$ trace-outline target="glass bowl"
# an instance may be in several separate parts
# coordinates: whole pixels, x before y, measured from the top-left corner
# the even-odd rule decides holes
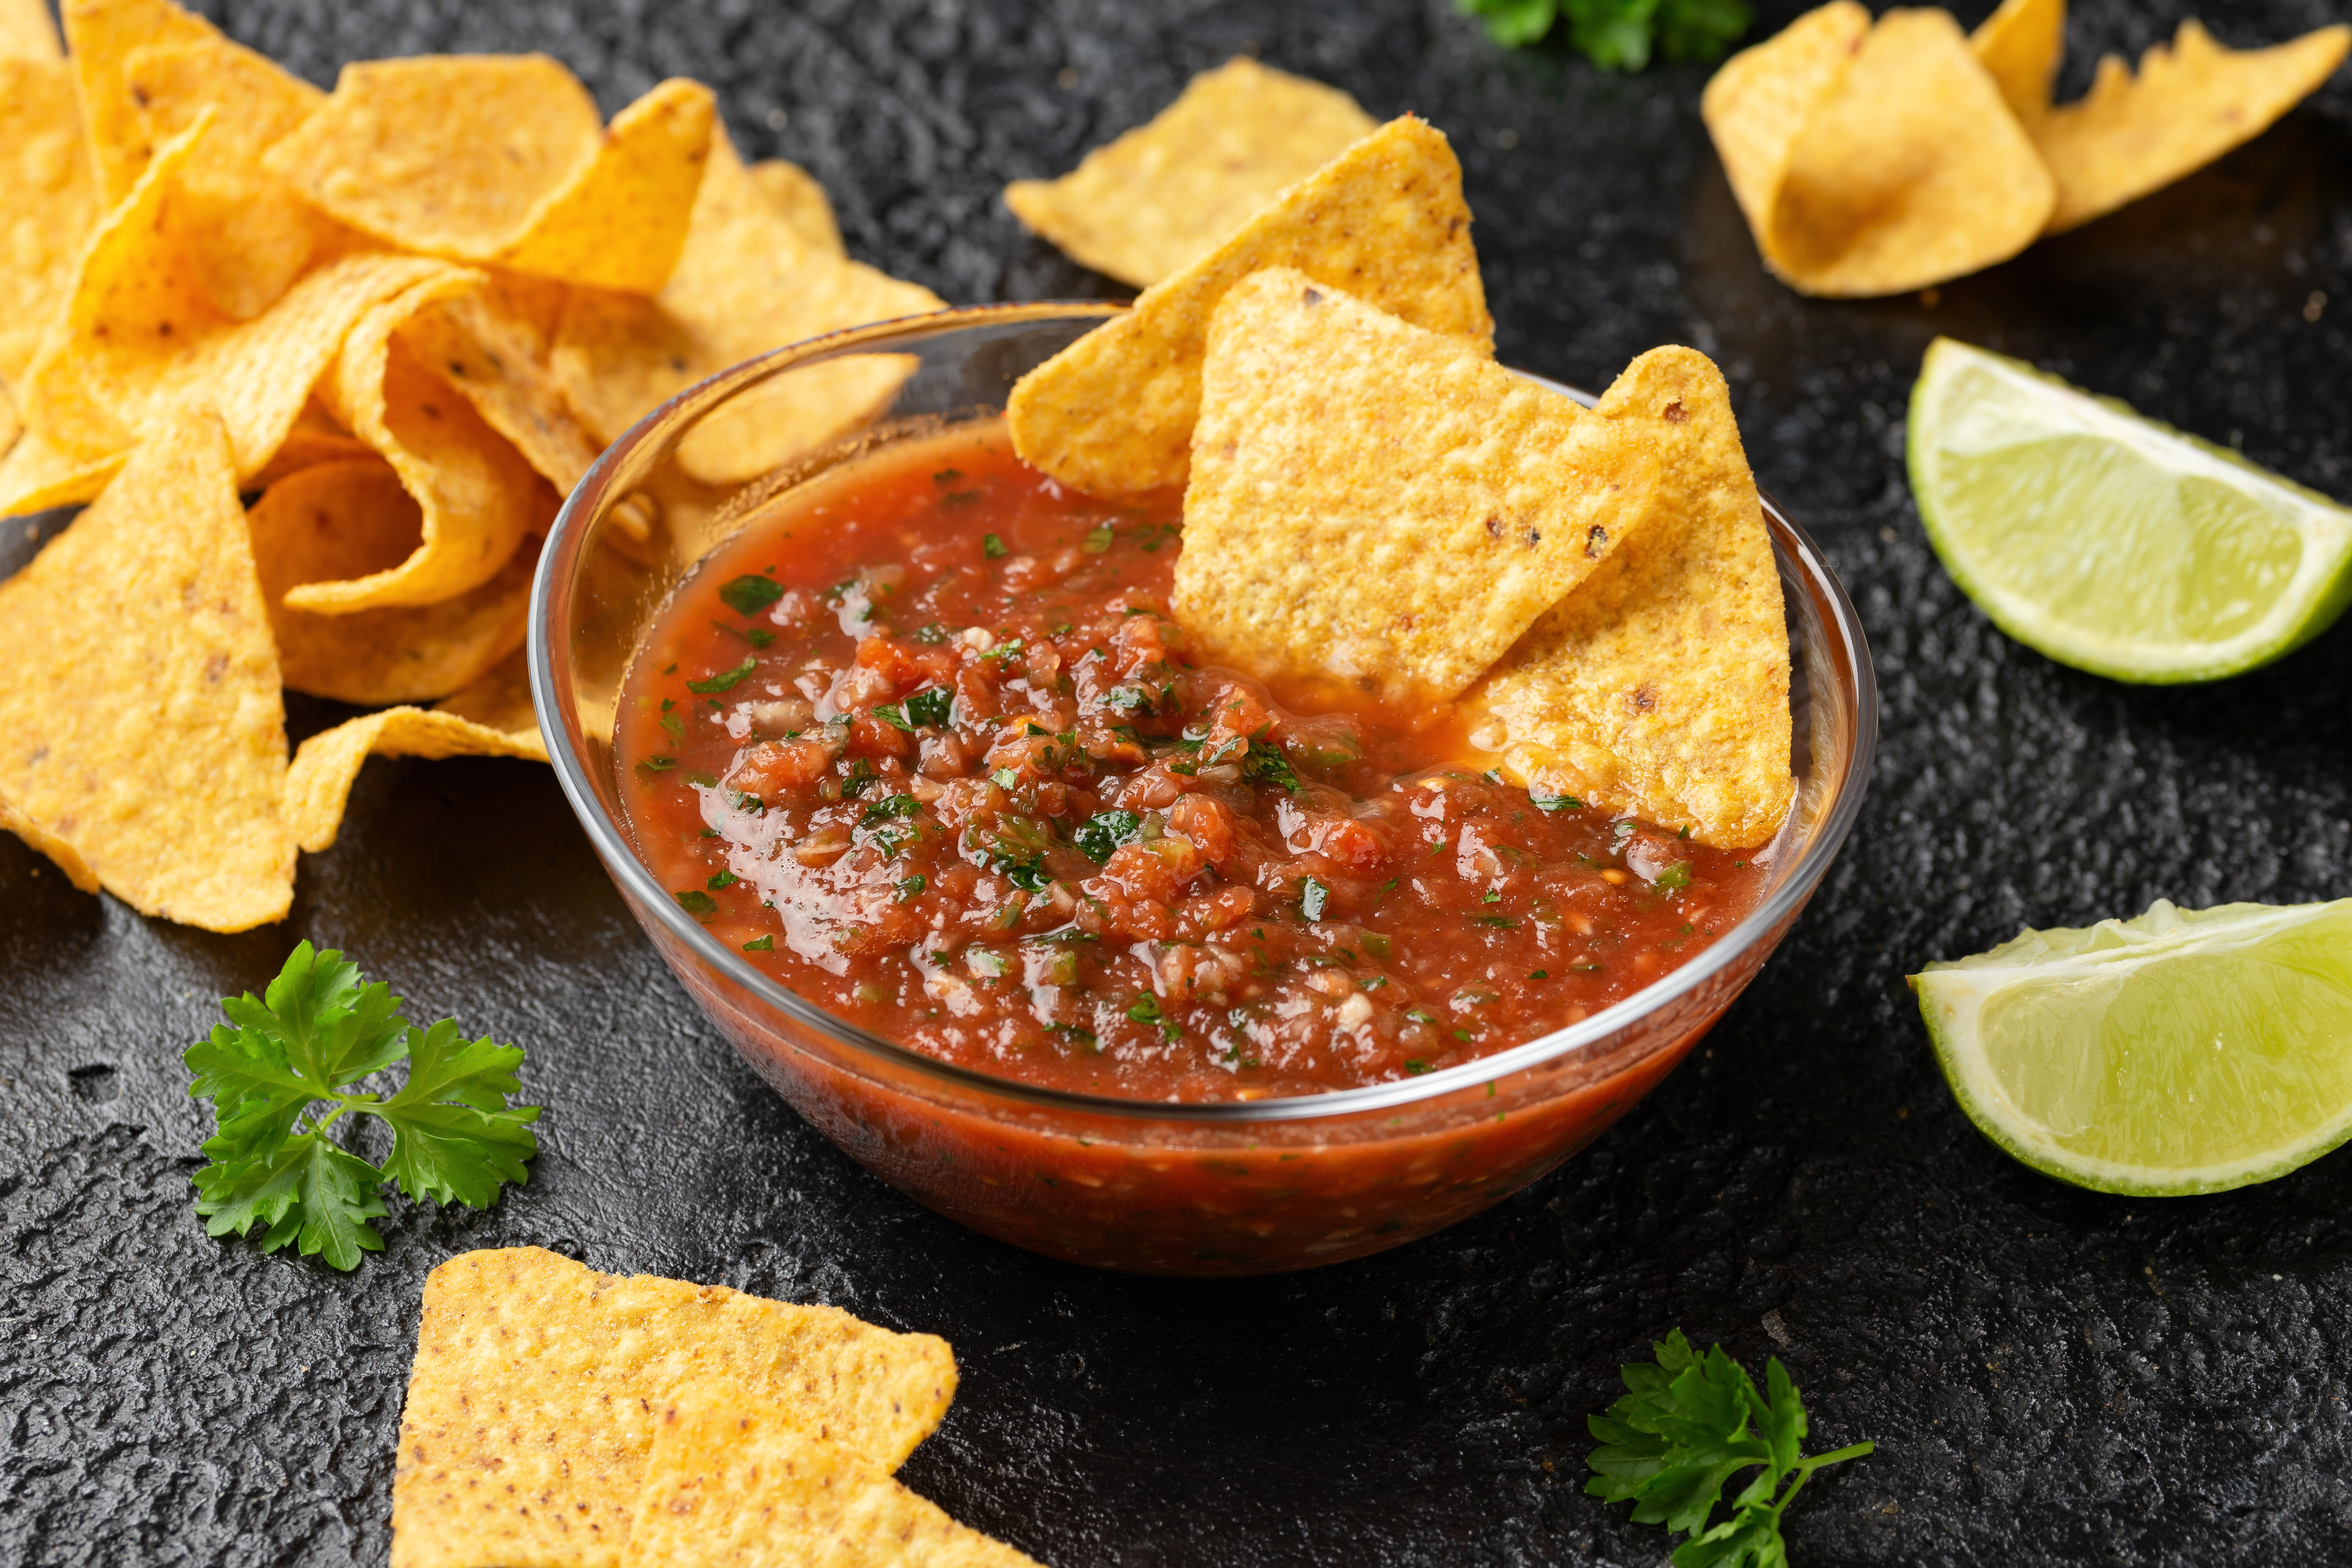
[[[704,556],[794,484],[884,442],[999,415],[1015,379],[1123,307],[1062,302],[963,309],[856,329],[773,352],[682,393],[607,450],[562,509],[532,592],[529,645],[532,693],[561,784],[633,913],[685,988],[751,1066],[808,1121],[870,1171],[944,1215],[1009,1243],[1076,1263],[1136,1273],[1212,1277],[1279,1271],[1347,1259],[1409,1242],[1477,1212],[1547,1173],[1588,1143],[1672,1070],[1753,977],[1813,893],[1859,811],[1875,739],[1877,692],[1853,605],[1812,543],[1768,498],[1765,510],[1789,610],[1798,802],[1769,858],[1768,888],[1753,911],[1691,961],[1584,1022],[1482,1059],[1399,1081],[1307,1096],[1213,1103],[1140,1101],[1052,1090],[939,1062],[830,1016],[715,941],[669,897],[632,848],[613,752],[614,703],[630,662],[670,593]],[[813,410],[841,426],[823,450],[795,455],[783,445],[782,410],[804,432]]]

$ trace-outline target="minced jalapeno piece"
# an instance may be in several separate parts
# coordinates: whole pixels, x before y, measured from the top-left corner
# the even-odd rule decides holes
[[[835,1015],[939,1058],[1053,1087],[1135,1098],[1195,1100],[1308,1093],[1432,1072],[1522,1043],[1626,997],[1699,951],[1748,910],[1763,881],[1748,858],[1477,771],[1456,729],[1375,710],[1303,712],[1247,675],[1200,664],[1167,605],[1181,528],[1177,491],[1108,500],[1068,492],[1019,462],[994,428],[895,446],[790,494],[707,561],[679,590],[636,660],[620,704],[618,768],[640,853],[718,939]]]

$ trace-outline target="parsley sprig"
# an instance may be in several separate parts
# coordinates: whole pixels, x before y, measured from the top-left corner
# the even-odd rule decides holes
[[[451,1019],[420,1029],[399,1014],[402,1002],[333,950],[316,951],[307,940],[296,948],[260,1001],[249,993],[221,1004],[228,1020],[186,1051],[184,1059],[195,1075],[189,1094],[214,1101],[217,1132],[202,1146],[211,1163],[196,1173],[197,1208],[211,1236],[247,1235],[259,1226],[265,1253],[296,1242],[299,1251],[347,1272],[383,1243],[368,1221],[387,1212],[379,1189],[389,1179],[407,1196],[488,1208],[507,1183],[523,1184],[537,1144],[528,1127],[541,1108],[508,1105],[523,1052],[483,1038],[467,1042]],[[379,1118],[394,1130],[394,1150],[381,1169],[354,1154],[331,1136],[332,1124],[352,1112]],[[406,1083],[390,1095],[355,1091],[355,1085],[406,1058]]]
[[[1752,16],[1746,0],[1455,0],[1461,10],[1480,17],[1492,39],[1509,48],[1538,43],[1564,16],[1570,43],[1597,66],[1635,73],[1648,65],[1654,48],[1673,61],[1713,61],[1746,32]]]
[[[1815,1469],[1874,1452],[1870,1441],[1808,1458],[1799,1454],[1809,1423],[1800,1396],[1778,1358],[1768,1360],[1767,1393],[1760,1394],[1748,1373],[1717,1346],[1698,1354],[1677,1329],[1653,1346],[1656,1361],[1620,1368],[1628,1393],[1587,1424],[1601,1444],[1588,1458],[1594,1476],[1586,1490],[1608,1502],[1633,1501],[1634,1522],[1664,1524],[1690,1537],[1671,1557],[1677,1568],[1786,1568],[1788,1557],[1780,1529],[1783,1513]],[[1732,1516],[1710,1529],[1706,1521],[1731,1477],[1754,1465],[1763,1468],[1732,1501]]]

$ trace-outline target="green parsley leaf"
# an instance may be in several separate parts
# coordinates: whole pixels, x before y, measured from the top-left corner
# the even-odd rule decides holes
[[[740,576],[720,586],[719,595],[727,605],[740,615],[750,616],[771,605],[782,597],[783,590],[776,581],[764,575],[748,574]]]
[[[1331,890],[1327,884],[1310,876],[1302,879],[1300,889],[1300,907],[1303,917],[1310,921],[1322,920]]]
[[[1746,32],[1752,16],[1746,0],[1456,0],[1461,11],[1480,17],[1490,37],[1506,47],[1524,47],[1540,41],[1564,16],[1571,45],[1603,68],[1637,72],[1647,67],[1654,50],[1675,61],[1712,61]]]
[[[389,1179],[409,1196],[487,1208],[507,1183],[522,1184],[537,1143],[527,1125],[541,1114],[537,1107],[509,1107],[523,1052],[487,1038],[466,1043],[453,1020],[419,1030],[401,1016],[387,985],[366,983],[357,966],[305,941],[295,949],[260,1001],[248,994],[222,1002],[227,1019],[183,1055],[194,1075],[189,1095],[213,1100],[216,1131],[202,1147],[210,1163],[196,1173],[197,1208],[211,1236],[247,1235],[260,1226],[265,1253],[289,1245],[346,1272],[383,1242],[368,1222],[386,1213],[380,1188]],[[341,1147],[327,1129],[351,1112],[378,1117],[394,1132],[392,1156],[380,1170]],[[386,1100],[353,1086],[406,1058],[407,1083]]]
[[[774,949],[773,934],[772,933],[741,944],[741,951],[746,952],[772,952]]]
[[[861,815],[860,826],[868,826],[898,818],[912,816],[920,809],[920,804],[912,795],[898,794],[886,796],[866,805]]]
[[[1253,742],[1242,763],[1242,774],[1246,781],[1275,784],[1294,795],[1300,793],[1303,787],[1291,765],[1278,748],[1265,742]]]
[[[1097,864],[1104,863],[1117,848],[1139,840],[1141,833],[1141,819],[1135,812],[1114,810],[1096,814],[1072,834],[1073,844]]]
[[[925,890],[928,885],[926,876],[917,873],[903,879],[894,884],[895,892],[894,902],[906,903]]]
[[[1007,548],[999,535],[990,531],[982,536],[983,556],[988,559],[1001,559],[1008,553]]]
[[[1141,992],[1125,1014],[1129,1020],[1158,1029],[1165,1040],[1172,1043],[1181,1036],[1181,1026],[1165,1016],[1155,994],[1149,992]]]
[[[734,874],[725,869],[715,873],[708,879],[706,886],[709,890],[716,891],[737,883],[740,879]]]
[[[1786,1509],[1816,1468],[1873,1453],[1869,1441],[1811,1458],[1800,1457],[1808,1420],[1800,1396],[1777,1358],[1768,1360],[1767,1394],[1759,1394],[1748,1373],[1716,1345],[1701,1356],[1676,1329],[1653,1346],[1655,1362],[1624,1365],[1620,1372],[1628,1393],[1587,1424],[1600,1444],[1588,1458],[1593,1474],[1585,1489],[1607,1502],[1632,1501],[1633,1522],[1661,1523],[1691,1538],[1672,1555],[1676,1568],[1784,1568],[1788,1561],[1780,1526]],[[1732,1501],[1732,1516],[1710,1529],[1706,1523],[1729,1479],[1750,1466],[1761,1471]]]
[[[1691,862],[1678,861],[1665,868],[1651,883],[1653,889],[1661,893],[1669,892],[1688,886],[1691,880]]]
[[[1081,550],[1090,553],[1100,553],[1108,550],[1115,537],[1113,529],[1106,524],[1090,530],[1082,542]]]
[[[710,898],[708,892],[698,889],[676,890],[672,895],[682,910],[698,919],[709,919],[718,912],[716,901]]]
[[[1584,802],[1575,796],[1532,789],[1529,793],[1531,804],[1547,813],[1554,813],[1563,809],[1580,811],[1584,809]]]
[[[740,665],[730,670],[722,672],[703,679],[688,679],[686,684],[690,691],[706,695],[727,691],[756,671],[757,665],[756,658],[747,657]]]

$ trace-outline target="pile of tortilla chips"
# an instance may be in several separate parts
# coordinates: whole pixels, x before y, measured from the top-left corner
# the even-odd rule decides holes
[[[1726,63],[1706,88],[1701,110],[1767,266],[1806,294],[1858,298],[1909,291],[1967,274],[2014,256],[2039,236],[2075,227],[2178,180],[2256,135],[2329,79],[2352,46],[2352,26],[2332,25],[2275,47],[2239,52],[2219,47],[2194,19],[2183,23],[2174,46],[2150,47],[2137,78],[2113,55],[2102,59],[2090,94],[2074,103],[2053,106],[2050,92],[2063,53],[2065,0],[2008,0],[1969,37],[1943,10],[1890,10],[1874,23],[1857,0],[1833,0]]]
[[[1172,606],[1206,659],[1377,700],[1433,721],[1462,713],[1472,747],[1524,784],[1686,829],[1702,843],[1748,848],[1771,840],[1792,805],[1790,650],[1773,551],[1721,374],[1695,350],[1664,347],[1639,357],[1592,410],[1497,365],[1456,161],[1442,134],[1409,115],[1368,133],[1142,293],[1130,312],[1094,331],[1015,385],[1007,414],[1023,458],[1076,488],[1109,495],[1182,483],[1184,528]]]
[[[936,1336],[891,1332],[830,1308],[797,1306],[663,1278],[605,1276],[546,1250],[525,1247],[463,1253],[429,1275],[394,1478],[392,1568],[487,1568],[492,1564],[565,1564],[569,1568],[719,1568],[722,1565],[915,1563],[947,1568],[1036,1568],[1033,1559],[957,1521],[892,1479],[894,1470],[942,1420],[958,1380],[950,1347]]]
[[[62,44],[41,0],[0,1],[0,517],[92,502],[0,596],[0,825],[145,912],[225,931],[278,920],[289,908],[296,852],[332,844],[355,773],[369,754],[546,756],[520,674],[527,589],[555,510],[603,447],[677,390],[751,354],[838,328],[938,308],[932,294],[846,259],[823,190],[790,164],[742,165],[698,83],[667,80],[606,122],[572,75],[545,57],[434,57],[350,65],[327,94],[165,0],[66,0]],[[891,368],[848,365],[841,396],[810,408],[768,408],[693,471],[776,461],[827,439],[895,384]],[[375,709],[287,755],[282,687]]]

